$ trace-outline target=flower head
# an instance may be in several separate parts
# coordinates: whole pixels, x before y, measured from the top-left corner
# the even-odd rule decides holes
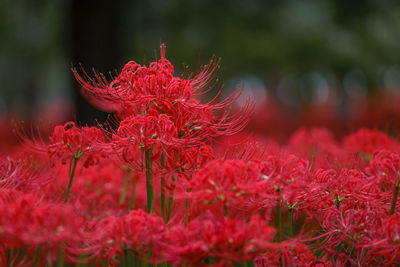
[[[186,76],[180,77],[174,76],[174,67],[165,57],[165,46],[161,45],[161,57],[158,61],[150,63],[149,66],[143,66],[133,61],[128,62],[117,77],[113,77],[109,83],[103,75],[95,73],[95,79],[90,78],[84,71],[82,76],[78,74],[77,69],[72,69],[77,80],[82,86],[84,90],[84,94],[88,96],[89,100],[100,108],[114,112],[119,118],[124,119],[130,116],[145,115],[152,109],[172,121],[177,131],[179,139],[190,140],[197,142],[221,135],[232,135],[243,129],[247,122],[253,106],[249,105],[237,114],[231,114],[226,108],[240,96],[240,92],[236,91],[225,100],[219,102],[220,90],[215,98],[206,103],[200,102],[197,97],[208,92],[213,86],[207,87],[214,76],[214,72],[220,62],[214,58],[199,72],[188,78]]]

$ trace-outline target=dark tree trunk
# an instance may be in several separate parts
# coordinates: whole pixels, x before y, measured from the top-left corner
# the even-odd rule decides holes
[[[118,65],[121,60],[121,50],[120,37],[118,33],[119,19],[118,11],[120,10],[121,0],[109,1],[87,0],[83,1],[77,0],[71,0],[69,14],[67,18],[68,32],[69,42],[68,42],[71,61],[76,66],[81,63],[90,75],[93,68],[100,72],[107,74],[110,72],[115,73],[114,70],[120,67]],[[76,107],[76,120],[81,124],[92,124],[96,121],[100,122],[104,122],[108,114],[98,110],[90,105],[79,93],[80,87],[78,83],[74,81],[74,99]]]

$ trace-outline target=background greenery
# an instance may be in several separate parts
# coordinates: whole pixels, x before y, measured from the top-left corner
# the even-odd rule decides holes
[[[78,120],[88,121],[105,116],[89,108],[77,93],[77,86],[70,71],[71,64],[82,63],[88,70],[93,67],[103,72],[120,70],[127,61],[134,60],[140,62],[153,60],[161,39],[167,46],[167,56],[175,64],[178,74],[188,64],[193,71],[198,61],[204,65],[214,53],[222,58],[219,77],[224,79],[228,88],[256,80],[270,96],[274,96],[285,105],[295,107],[306,105],[313,101],[332,101],[328,96],[334,94],[339,101],[339,108],[345,108],[355,98],[371,97],[376,90],[397,90],[400,84],[400,6],[399,1],[365,0],[289,0],[251,1],[229,0],[203,0],[199,1],[167,0],[134,1],[122,0],[111,1],[47,0],[2,0],[0,4],[0,114],[5,115],[15,112],[32,115],[39,113],[43,106],[59,103],[76,107]]]

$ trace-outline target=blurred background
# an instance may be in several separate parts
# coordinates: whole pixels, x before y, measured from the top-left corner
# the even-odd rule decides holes
[[[240,1],[236,0],[203,0],[199,1],[167,0],[134,1],[122,0],[107,1],[51,0],[2,0],[0,4],[0,120],[7,131],[9,117],[58,123],[73,119],[83,124],[93,124],[94,120],[104,121],[107,115],[91,107],[79,94],[79,88],[70,70],[71,66],[81,63],[89,73],[92,68],[104,73],[120,71],[126,62],[134,60],[140,63],[153,61],[161,39],[167,46],[167,57],[175,66],[178,76],[187,65],[194,72],[197,63],[206,64],[213,54],[222,58],[221,67],[217,76],[223,81],[225,94],[237,87],[244,87],[243,99],[236,105],[241,106],[248,95],[256,100],[256,114],[249,126],[249,130],[282,140],[296,129],[304,125],[317,125],[327,127],[340,136],[363,126],[378,128],[396,136],[400,128],[400,5],[399,1],[365,0],[269,0]]]

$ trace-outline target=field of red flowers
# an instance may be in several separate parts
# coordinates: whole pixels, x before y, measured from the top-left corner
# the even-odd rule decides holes
[[[161,45],[161,58],[145,67],[130,61],[116,77],[107,78],[100,74],[89,75],[82,69],[72,70],[87,99],[97,107],[116,115],[108,123],[94,127],[81,127],[72,121],[56,127],[49,138],[40,136],[20,125],[14,127],[22,145],[12,149],[8,156],[0,158],[0,266],[255,266],[400,266],[400,216],[397,202],[400,185],[400,142],[380,131],[362,128],[338,141],[331,132],[323,128],[300,128],[284,144],[242,132],[254,110],[251,102],[238,112],[230,108],[240,95],[238,90],[224,100],[219,93],[212,99],[205,101],[205,96],[213,87],[215,71],[219,63],[215,58],[191,75],[174,76],[174,67],[165,57],[165,47]]]

